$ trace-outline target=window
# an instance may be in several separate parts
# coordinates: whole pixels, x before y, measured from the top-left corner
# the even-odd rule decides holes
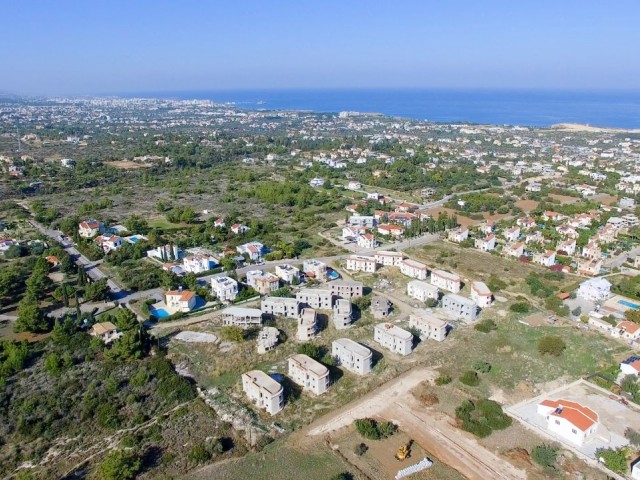
[[[560,421],[556,419],[555,422],[557,425],[560,425]]]
[[[577,434],[577,430],[576,429],[572,429],[572,433],[575,434]]]

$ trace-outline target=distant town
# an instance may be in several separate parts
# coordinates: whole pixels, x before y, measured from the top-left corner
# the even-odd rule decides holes
[[[548,128],[436,123],[352,112],[329,114],[291,111],[247,110],[208,101],[107,98],[25,98],[0,96],[0,396],[0,469],[13,478],[107,478],[109,467],[125,465],[143,478],[248,478],[256,467],[272,473],[300,464],[300,479],[358,478],[521,479],[529,478],[640,479],[640,133],[566,125]]]

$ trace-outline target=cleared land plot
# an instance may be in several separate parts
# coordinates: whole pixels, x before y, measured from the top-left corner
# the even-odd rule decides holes
[[[580,380],[571,384],[513,406],[507,409],[509,413],[520,421],[539,432],[554,439],[571,449],[594,459],[596,448],[616,448],[629,444],[624,435],[624,431],[627,427],[640,431],[640,411],[631,405],[626,406],[609,397],[608,393],[582,380]],[[576,445],[553,433],[548,430],[545,418],[537,413],[537,405],[544,399],[573,401],[591,409],[598,414],[600,422],[595,436],[581,446]]]
[[[106,164],[115,168],[125,170],[133,170],[138,169],[149,168],[155,165],[151,163],[142,163],[134,162],[130,160],[117,160],[115,161],[106,162]]]
[[[549,194],[549,197],[563,204],[573,204],[581,201],[581,198],[577,197],[555,194]]]
[[[523,199],[515,202],[515,206],[516,206],[521,209],[525,212],[528,212],[535,209],[538,206],[539,202],[534,200],[527,200]]]

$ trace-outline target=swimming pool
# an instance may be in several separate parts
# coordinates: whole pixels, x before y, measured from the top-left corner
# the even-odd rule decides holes
[[[327,272],[327,277],[332,280],[334,280],[340,278],[340,275],[336,272],[332,270],[328,271]]]
[[[165,318],[170,316],[169,312],[162,308],[154,309],[156,308],[151,307],[150,310],[151,315],[157,318]]]
[[[619,300],[618,303],[624,306],[630,307],[631,308],[636,309],[640,308],[640,306],[638,305],[625,300]]]
[[[139,239],[140,237],[135,236],[131,236],[130,238],[129,236],[129,241],[135,244]]]

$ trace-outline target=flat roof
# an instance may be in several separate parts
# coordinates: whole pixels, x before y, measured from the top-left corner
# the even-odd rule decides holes
[[[283,390],[283,386],[264,372],[259,370],[253,370],[243,374],[243,377],[249,378],[251,382],[270,393],[274,395],[281,393]]]
[[[437,269],[432,271],[431,274],[432,278],[435,275],[444,278],[449,279],[455,281],[459,281],[462,279],[459,275],[442,270]]]
[[[371,357],[372,353],[370,349],[348,338],[340,338],[333,341],[334,344],[337,344],[350,351],[364,357]]]
[[[472,300],[466,297],[456,294],[451,293],[453,294],[448,294],[443,297],[444,298],[449,298],[456,301],[456,302],[464,304],[474,304],[476,303]]]
[[[402,263],[410,266],[416,268],[424,269],[426,270],[427,269],[427,265],[412,259],[403,259]]]
[[[329,371],[324,365],[310,357],[306,355],[302,354],[296,354],[290,357],[288,361],[297,363],[301,368],[310,372],[320,377],[328,375]]]
[[[472,287],[478,294],[488,296],[492,294],[491,290],[488,287],[484,282],[476,281],[472,282]]]
[[[346,280],[335,280],[330,283],[330,285],[347,286],[355,286],[355,287],[359,286],[363,286],[363,282],[358,281]]]
[[[408,281],[408,286],[412,286],[417,287],[424,289],[433,291],[434,290],[438,290],[438,287],[432,284],[419,280],[413,280],[409,282]]]
[[[426,310],[417,310],[410,315],[410,319],[412,318],[419,323],[425,323],[433,327],[440,328],[447,326],[447,322],[437,317],[430,312]]]
[[[230,307],[222,310],[222,314],[226,315],[243,316],[261,316],[263,312],[259,309],[251,308],[238,307]]]
[[[375,328],[395,337],[402,340],[409,340],[413,337],[412,333],[397,326],[390,323],[380,323],[375,326]]]

